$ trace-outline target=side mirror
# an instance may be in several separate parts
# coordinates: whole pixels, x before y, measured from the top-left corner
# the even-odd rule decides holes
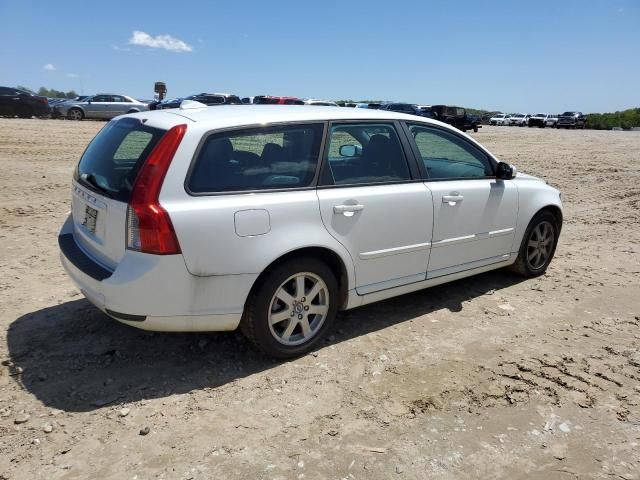
[[[345,157],[356,157],[361,155],[362,151],[362,147],[361,147],[357,145],[344,145],[340,146],[339,151],[340,156]]]
[[[509,180],[515,178],[517,173],[516,167],[511,165],[504,162],[499,162],[496,169],[496,179]]]

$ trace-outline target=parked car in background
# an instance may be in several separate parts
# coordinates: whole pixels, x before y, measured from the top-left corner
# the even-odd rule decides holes
[[[527,125],[528,123],[529,115],[521,114],[511,114],[509,120],[509,125],[512,126],[516,126],[523,127]]]
[[[241,329],[250,341],[269,355],[288,358],[311,351],[330,331],[337,312],[491,270],[509,266],[524,277],[543,275],[553,257],[563,223],[560,193],[540,179],[521,173],[457,130],[429,119],[382,110],[321,107],[222,106],[218,108],[195,108],[185,105],[178,115],[163,110],[130,115],[111,121],[86,148],[73,174],[71,211],[58,236],[63,266],[88,300],[114,319],[142,329],[169,331],[213,331]]]
[[[505,114],[499,113],[501,114],[497,114],[492,117],[491,117],[489,121],[490,125],[499,126],[505,125],[505,120],[507,119],[507,115]]]
[[[36,95],[30,92],[10,87],[0,87],[0,116],[7,116],[12,117],[17,116],[21,118],[30,118],[33,116],[41,117],[50,115],[50,109],[47,98],[42,96]]]
[[[545,121],[545,126],[553,128],[556,128],[557,126],[558,119],[560,115],[558,114],[550,114],[548,118]]]
[[[180,97],[158,103],[155,108],[157,110],[174,108],[178,108],[183,100],[192,100],[210,106],[229,104],[242,104],[241,99],[236,95],[221,93],[199,93],[201,94],[196,94],[185,97]]]
[[[482,128],[482,119],[480,115],[470,114],[467,113],[467,123],[466,128],[467,130],[472,129],[475,133],[480,128]]]
[[[303,101],[305,105],[324,106],[339,106],[336,102],[324,100],[316,99],[307,99]]]
[[[582,112],[565,112],[559,116],[557,124],[557,128],[579,128],[584,129],[586,122],[586,116],[583,115]]]
[[[304,105],[304,101],[296,97],[274,96],[255,96],[253,99],[253,104],[266,104],[289,105]]]
[[[381,107],[385,104],[379,103],[358,103],[356,104],[345,104],[345,106],[352,106],[356,108],[376,109],[374,110],[381,109]]]
[[[117,116],[128,113],[134,113],[148,110],[148,105],[130,97],[125,95],[103,94],[97,94],[78,101],[71,101],[62,103],[55,106],[53,110],[56,116],[60,116],[72,120],[93,119],[110,119]]]
[[[403,103],[388,103],[380,106],[380,110],[392,111],[402,113],[413,115],[422,116],[429,116],[426,110],[422,108],[415,104]]]
[[[71,99],[66,98],[64,99],[58,99],[58,101],[52,104],[51,102],[49,103],[51,108],[51,118],[59,118],[63,117],[55,107],[58,105],[64,104],[72,102],[80,102],[84,100],[89,97],[85,95],[81,95],[75,97]]]
[[[453,126],[464,132],[471,129],[476,133],[480,127],[480,122],[474,122],[470,121],[465,108],[456,106],[438,105],[432,105],[430,108],[430,117]]]
[[[537,113],[530,116],[528,122],[528,127],[535,127],[544,128],[547,126],[546,123],[551,117],[551,115],[544,113]]]

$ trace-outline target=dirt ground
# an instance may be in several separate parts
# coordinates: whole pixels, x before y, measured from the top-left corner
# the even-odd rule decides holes
[[[640,133],[487,127],[474,136],[501,158],[563,190],[565,222],[555,260],[545,276],[525,281],[505,271],[496,271],[340,314],[331,338],[316,352],[291,362],[275,362],[254,352],[240,334],[152,334],[112,322],[84,300],[60,267],[56,235],[69,209],[71,171],[85,146],[104,123],[1,119],[0,130],[0,479],[416,479],[503,478],[554,479],[589,478],[640,479]]]

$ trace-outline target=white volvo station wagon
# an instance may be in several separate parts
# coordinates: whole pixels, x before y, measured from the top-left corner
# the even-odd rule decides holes
[[[132,114],[113,119],[98,134],[84,152],[75,171],[72,186],[72,211],[58,235],[63,266],[88,300],[112,318],[138,328],[162,331],[229,331],[239,327],[254,344],[269,355],[288,358],[310,351],[324,336],[338,312],[482,272],[507,266],[526,277],[543,274],[553,257],[562,224],[561,194],[538,178],[516,172],[515,168],[498,160],[472,138],[447,125],[433,120],[389,111],[313,106],[208,106],[186,101],[181,108]]]

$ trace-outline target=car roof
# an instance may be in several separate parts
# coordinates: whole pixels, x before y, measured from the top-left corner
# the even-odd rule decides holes
[[[184,109],[166,109],[139,113],[134,115],[147,118],[151,121],[156,120],[154,116],[171,114],[180,116],[195,122],[206,123],[209,128],[221,128],[246,125],[289,122],[339,120],[405,120],[424,121],[425,118],[386,110],[359,109],[346,107],[338,108],[332,106],[276,105],[222,105],[209,107]],[[162,121],[159,117],[157,120]]]

